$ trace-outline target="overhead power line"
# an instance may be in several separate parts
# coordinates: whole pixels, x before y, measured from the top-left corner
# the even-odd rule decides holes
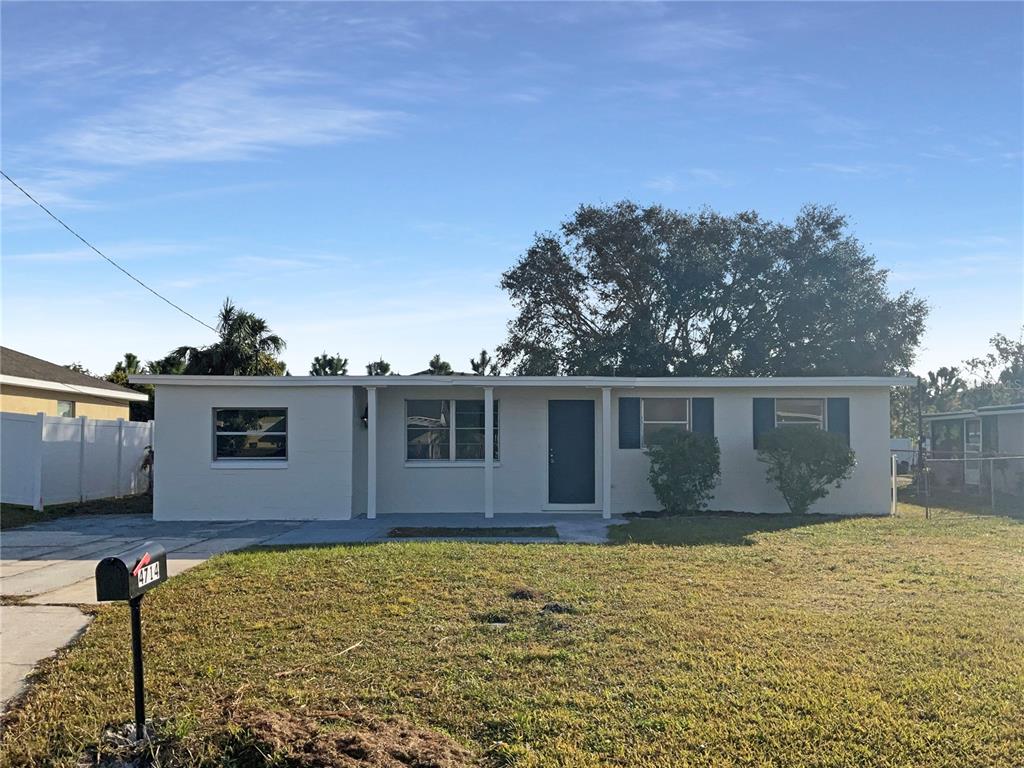
[[[216,328],[203,321],[177,304],[161,294],[106,255],[79,234],[34,197],[4,171],[0,170],[0,174],[32,202],[75,237],[102,258],[136,283],[172,307],[196,322],[215,333],[220,334]]]

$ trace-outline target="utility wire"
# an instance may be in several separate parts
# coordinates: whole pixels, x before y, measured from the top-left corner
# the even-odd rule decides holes
[[[106,261],[139,285],[169,305],[201,325],[219,335],[219,331],[214,327],[203,321],[152,288],[99,250],[36,199],[4,171],[0,170],[1,175],[28,198],[32,202],[79,240]]]

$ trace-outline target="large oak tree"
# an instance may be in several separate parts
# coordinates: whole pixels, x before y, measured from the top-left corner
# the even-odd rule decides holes
[[[910,291],[891,295],[886,274],[847,228],[846,218],[830,207],[805,206],[791,225],[766,220],[753,211],[728,217],[708,210],[689,214],[625,201],[609,206],[581,206],[557,233],[541,233],[518,263],[503,274],[501,282],[518,311],[499,350],[499,363],[520,374],[717,375],[855,375],[892,374],[909,368],[924,327],[927,305]]]

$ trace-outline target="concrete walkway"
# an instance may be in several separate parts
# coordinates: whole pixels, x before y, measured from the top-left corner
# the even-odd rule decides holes
[[[71,516],[6,531],[0,537],[0,592],[6,599],[0,613],[0,709],[23,689],[25,679],[37,662],[74,640],[91,619],[75,606],[95,602],[94,570],[98,560],[150,540],[160,542],[168,552],[168,571],[171,578],[216,554],[257,545],[275,546],[316,545],[388,541],[388,532],[395,527],[445,527],[458,528],[555,526],[560,538],[532,539],[541,542],[605,543],[609,525],[621,523],[622,519],[604,520],[597,515],[541,514],[500,515],[489,520],[479,515],[420,515],[383,515],[372,521],[362,518],[348,521],[158,522],[142,515],[89,515]]]

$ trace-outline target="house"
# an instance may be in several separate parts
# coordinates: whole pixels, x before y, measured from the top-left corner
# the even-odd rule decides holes
[[[0,347],[0,412],[36,414],[42,412],[50,416],[79,417],[84,416],[96,419],[129,419],[129,401],[146,402],[149,396],[126,388],[17,351],[6,347]]]
[[[890,513],[889,387],[913,385],[915,379],[882,377],[761,378],[689,378],[417,376],[276,377],[138,376],[130,380],[156,386],[155,479],[155,519],[348,519],[355,516],[415,512],[457,513],[586,512],[608,515],[659,508],[647,480],[649,462],[643,447],[660,430],[690,430],[717,435],[721,449],[721,481],[711,505],[712,509],[763,512],[787,511],[780,493],[767,483],[754,446],[762,433],[791,424],[809,424],[842,435],[858,455],[854,476],[814,507],[816,512],[883,515]]]
[[[930,442],[929,461],[932,484],[939,488],[978,492],[989,487],[989,478],[994,477],[994,491],[1024,497],[1024,403],[981,407],[971,410],[924,415],[923,419],[927,427],[926,435]]]

